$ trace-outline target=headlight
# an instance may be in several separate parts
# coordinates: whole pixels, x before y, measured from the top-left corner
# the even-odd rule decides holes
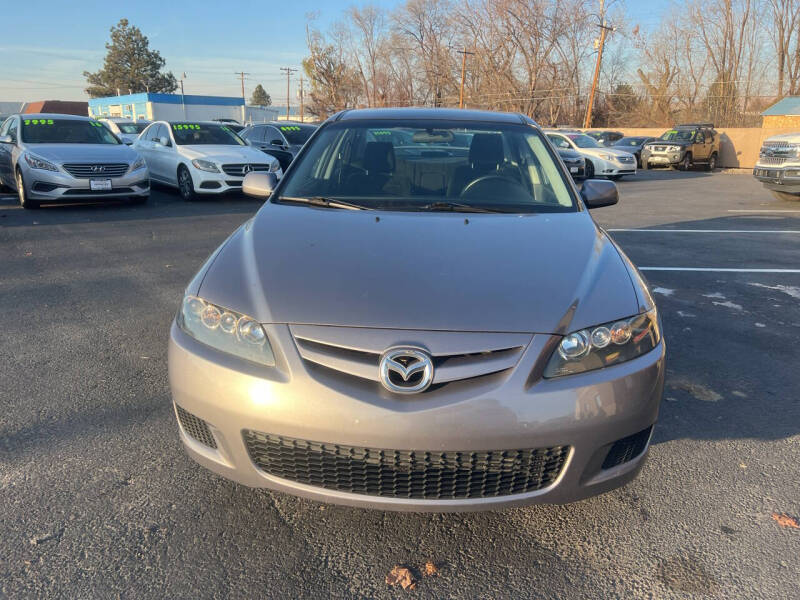
[[[186,295],[183,300],[176,322],[182,330],[202,343],[219,350],[262,365],[275,366],[274,355],[265,331],[258,322],[247,316],[207,302],[196,296]]]
[[[204,171],[213,172],[220,172],[216,165],[212,162],[207,160],[199,159],[195,159],[191,162],[196,168]]]
[[[661,335],[658,323],[657,312],[654,308],[652,311],[629,318],[623,319],[572,333],[564,337],[550,359],[545,369],[544,378],[552,378],[594,370],[631,360],[654,349],[660,341]]]
[[[601,154],[600,157],[605,160],[612,161],[613,161],[617,158],[616,157],[615,155],[607,154]]]
[[[146,165],[145,160],[141,157],[139,157],[131,166],[129,170],[131,172],[144,168]]]
[[[671,152],[676,152],[680,151],[681,147],[679,146],[669,146],[667,150]]]
[[[39,169],[57,172],[59,170],[57,166],[52,163],[45,160],[29,153],[25,153],[24,158],[29,167],[35,169]]]

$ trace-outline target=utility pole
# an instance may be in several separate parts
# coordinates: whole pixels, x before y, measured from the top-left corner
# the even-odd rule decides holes
[[[600,26],[601,31],[598,49],[598,53],[591,90],[584,123],[584,128],[591,128],[593,105],[600,72],[605,40],[607,31],[612,31],[615,29],[606,25],[605,18],[605,0],[600,0]]]
[[[241,112],[241,123],[245,125],[246,117],[246,102],[244,80],[245,82],[245,76],[251,74],[247,72],[235,72],[234,74],[239,76],[241,80],[241,90],[243,102]]]
[[[299,95],[300,107],[300,121],[304,123],[304,86],[303,88],[304,80],[301,74],[299,81],[300,85]]]
[[[251,74],[247,72],[235,72],[234,74],[240,77],[241,81],[241,91],[243,100],[245,100],[245,85],[244,87],[245,76]]]
[[[281,67],[280,70],[286,73],[287,79],[287,95],[286,116],[287,121],[290,115],[290,80],[291,74],[298,70],[293,68],[287,67]]]
[[[184,71],[180,78],[181,96],[182,112],[184,120],[186,119],[186,109],[185,105],[184,86],[184,80],[187,76]]]
[[[465,48],[458,52],[462,55],[461,80],[460,85],[459,108],[464,108],[464,90],[466,70],[466,59],[467,55],[474,55],[474,52],[468,52]]]

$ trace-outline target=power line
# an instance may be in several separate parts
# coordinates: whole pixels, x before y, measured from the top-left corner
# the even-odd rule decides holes
[[[290,114],[290,78],[292,73],[297,72],[297,68],[285,67],[281,67],[280,70],[286,73],[287,83],[287,93],[286,116],[288,121]]]

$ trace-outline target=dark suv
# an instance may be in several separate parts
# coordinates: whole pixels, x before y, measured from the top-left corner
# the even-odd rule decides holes
[[[698,164],[703,164],[709,172],[717,166],[719,151],[719,135],[712,123],[689,123],[677,126],[666,132],[658,139],[648,143],[642,148],[641,159],[642,167],[667,166],[687,170]]]

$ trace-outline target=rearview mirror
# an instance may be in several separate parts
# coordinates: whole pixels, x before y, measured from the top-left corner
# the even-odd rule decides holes
[[[244,178],[242,188],[245,194],[253,197],[262,198],[268,198],[273,192],[277,185],[277,177],[274,173],[250,172]]]
[[[594,179],[590,179],[585,181],[580,193],[585,205],[589,209],[598,208],[617,204],[619,199],[617,185],[610,181]]]

